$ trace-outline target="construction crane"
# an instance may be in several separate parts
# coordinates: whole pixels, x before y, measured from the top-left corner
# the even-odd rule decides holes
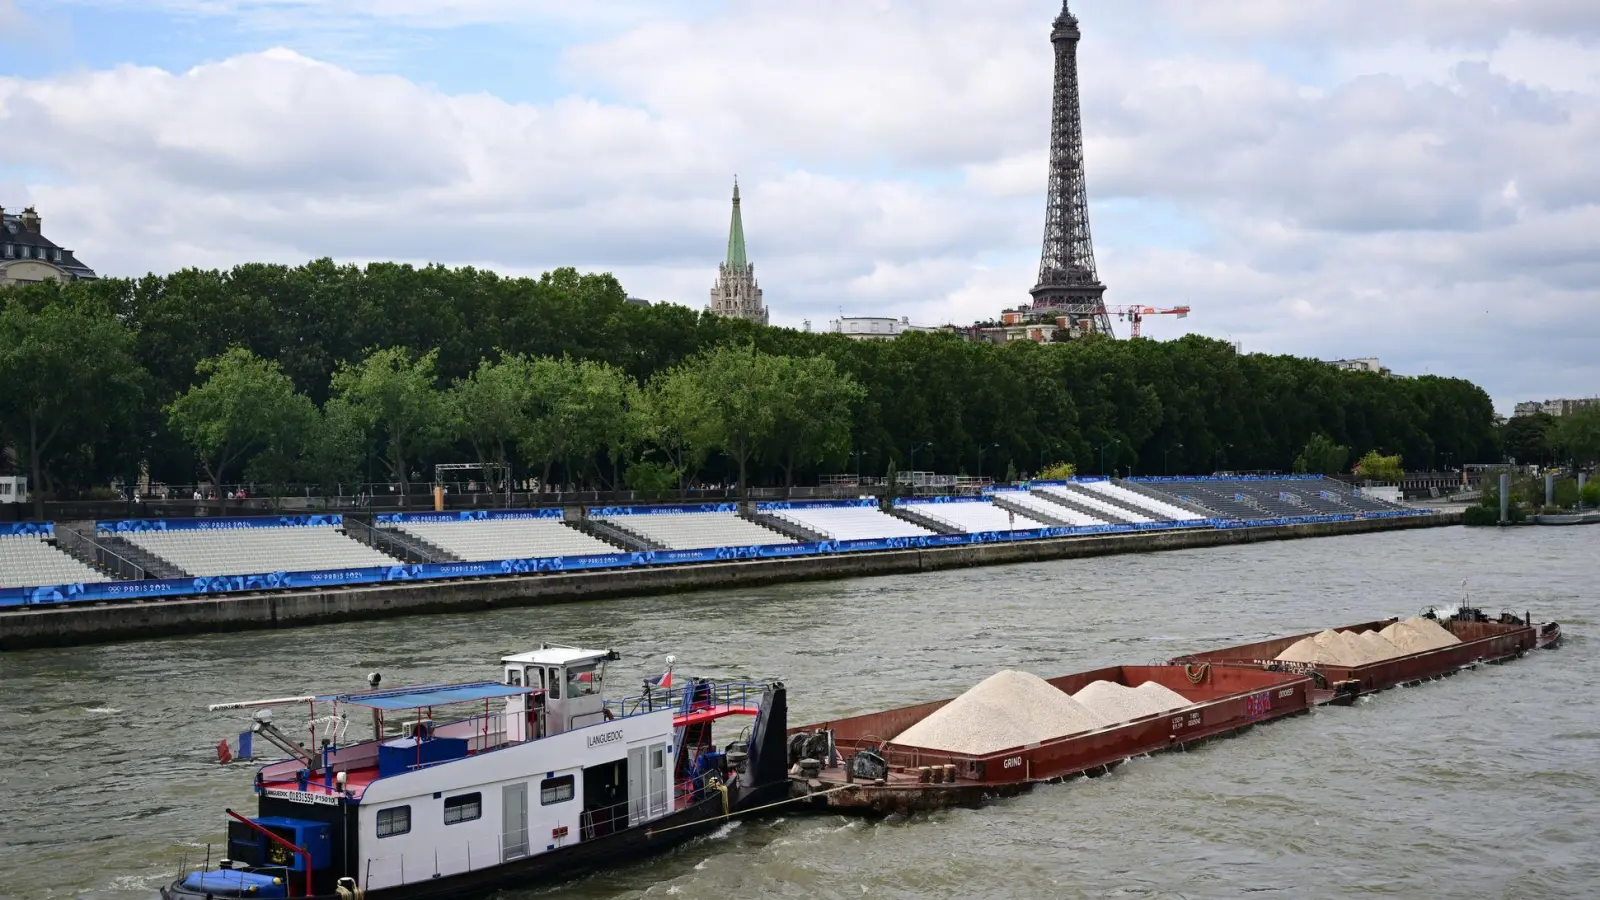
[[[1191,310],[1190,306],[1184,305],[1166,309],[1159,309],[1148,306],[1132,305],[1134,306],[1116,306],[1106,307],[1106,312],[1117,315],[1119,319],[1131,322],[1131,337],[1136,338],[1140,337],[1141,325],[1144,316],[1151,315],[1172,315],[1180,319],[1186,318]]]

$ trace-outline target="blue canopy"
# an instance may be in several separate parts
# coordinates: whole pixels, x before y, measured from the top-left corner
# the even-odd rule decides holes
[[[339,702],[382,710],[402,710],[473,701],[508,697],[531,693],[536,689],[493,682],[444,685],[420,685],[386,691],[376,691],[342,695],[332,698]]]

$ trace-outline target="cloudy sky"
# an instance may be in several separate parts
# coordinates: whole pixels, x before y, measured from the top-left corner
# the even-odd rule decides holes
[[[1035,279],[1043,217],[1052,63],[1048,32],[1055,0],[0,0],[0,206],[39,205],[48,234],[104,273],[121,275],[260,260],[428,260],[530,274],[562,264],[615,272],[633,295],[702,307],[725,241],[732,176],[741,181],[750,251],[777,324],[822,326],[839,313],[904,315],[921,324],[971,321],[1023,300]],[[1247,350],[1332,357],[1376,356],[1397,372],[1464,375],[1486,386],[1504,412],[1517,400],[1600,393],[1600,2],[1586,0],[1072,0],[1085,32],[1080,62],[1096,257],[1112,303],[1191,304],[1191,318],[1149,320],[1146,332],[1165,339],[1190,331],[1241,341]]]

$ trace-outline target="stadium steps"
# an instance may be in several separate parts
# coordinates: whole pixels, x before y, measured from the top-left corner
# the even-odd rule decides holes
[[[464,561],[460,557],[422,538],[399,529],[380,529],[362,520],[346,517],[344,535],[381,553],[410,564],[443,563]]]
[[[131,562],[144,570],[146,578],[164,579],[193,577],[189,572],[115,534],[98,534],[94,540],[107,550]]]
[[[1134,515],[1158,521],[1169,521],[1170,517],[1164,514],[1147,509],[1139,507],[1111,494],[1102,494],[1094,492],[1075,482],[1068,482],[1064,487],[1069,491],[1075,494],[1080,494],[1102,502]],[[1109,514],[1101,513],[1102,517]]]
[[[1113,524],[1132,524],[1128,519],[1115,516],[1097,508],[1075,502],[1068,497],[1058,494],[1035,489],[1029,492],[1037,497],[1073,510],[1082,514]]]
[[[891,506],[888,510],[891,515],[932,531],[939,534],[965,534],[969,533],[968,529],[939,517],[927,511],[901,506]]]
[[[1206,518],[1219,518],[1223,517],[1220,513],[1198,503],[1155,490],[1142,483],[1126,480],[1114,480],[1113,483],[1122,488],[1142,495],[1163,503],[1185,509]]]
[[[57,524],[55,530],[57,548],[86,565],[114,580],[121,581],[141,580],[148,577],[144,566],[104,546],[100,539],[92,536],[94,522]]]
[[[1065,519],[1052,516],[1038,509],[1009,500],[1004,494],[997,493],[990,496],[991,502],[997,507],[1043,523],[1049,527],[1066,528],[1075,527]]]
[[[650,551],[670,549],[665,545],[615,523],[586,517],[573,520],[566,520],[564,524],[582,533],[616,547],[633,552]]]
[[[753,508],[741,508],[737,514],[740,518],[766,528],[801,543],[817,543],[832,539],[827,536],[796,523],[761,512]]]

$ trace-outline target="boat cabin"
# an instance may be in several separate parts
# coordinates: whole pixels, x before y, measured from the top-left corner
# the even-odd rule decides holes
[[[744,754],[719,752],[711,736],[711,722],[726,715],[757,715],[766,686],[691,680],[672,688],[670,671],[646,683],[644,694],[608,702],[603,692],[606,664],[618,659],[616,652],[544,645],[534,651],[503,657],[498,681],[415,685],[326,696],[292,697],[214,705],[213,710],[252,709],[251,730],[240,736],[241,751],[251,743],[273,743],[290,757],[261,767],[254,778],[259,814],[251,819],[232,812],[226,862],[220,869],[192,873],[175,884],[168,897],[288,897],[326,895],[341,887],[369,892],[505,866],[653,823],[732,781]],[[279,728],[271,708],[304,704],[309,713],[305,730]],[[366,740],[346,737],[351,728],[370,716],[372,732]]]

